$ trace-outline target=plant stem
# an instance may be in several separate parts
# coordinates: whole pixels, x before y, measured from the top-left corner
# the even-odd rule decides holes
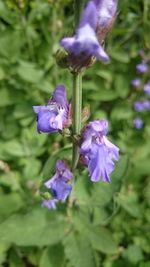
[[[82,112],[82,74],[77,72],[74,72],[73,75],[73,92],[72,101],[73,119],[73,136],[78,136],[80,133],[81,128]],[[74,4],[75,20],[75,27],[77,27],[79,23],[83,8],[84,4],[84,0],[74,0]],[[79,147],[76,141],[73,144],[72,164],[72,171],[74,172],[75,169],[77,165],[79,158]]]
[[[82,112],[82,77],[81,73],[74,73],[73,76],[73,95],[72,99],[73,115],[73,134],[74,136],[78,136],[80,133],[81,128]],[[74,141],[73,146],[72,164],[72,171],[74,171],[77,165],[79,157],[79,147],[76,141],[75,143]]]
[[[79,23],[82,12],[84,5],[85,0],[74,0],[74,11],[75,17],[74,15],[75,19],[75,27],[77,27]]]

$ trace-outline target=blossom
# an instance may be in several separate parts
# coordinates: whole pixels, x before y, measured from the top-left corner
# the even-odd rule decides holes
[[[144,88],[144,92],[148,95],[150,96],[150,80],[145,84]]]
[[[119,1],[115,0],[93,0],[95,3],[98,15],[98,26],[105,27],[107,27],[108,28],[111,21],[116,15],[117,7],[117,2]]]
[[[45,187],[51,190],[52,196],[53,194],[53,199],[48,200],[44,200],[43,205],[49,208],[55,208],[55,204],[59,201],[65,201],[70,194],[72,189],[72,185],[68,183],[71,179],[72,179],[73,175],[69,168],[63,161],[59,160],[57,160],[56,165],[56,172],[54,175],[54,176],[44,183]]]
[[[134,107],[135,111],[138,111],[139,112],[144,110],[143,103],[142,101],[137,101],[134,103]]]
[[[79,26],[76,31],[75,35],[72,37],[63,38],[60,43],[69,53],[77,56],[82,54],[86,54],[88,56],[94,56],[98,59],[104,61],[102,62],[107,62],[109,59],[108,55],[107,55],[98,39],[96,35],[96,28],[98,24],[98,17],[99,19],[96,3],[95,5],[94,1],[89,1],[84,11],[80,21]]]
[[[141,84],[141,80],[138,78],[136,78],[131,81],[132,86],[136,88],[140,86]]]
[[[143,127],[143,120],[140,118],[138,117],[134,119],[133,122],[135,128],[140,129]]]
[[[47,208],[50,209],[56,209],[56,203],[59,201],[56,199],[50,199],[46,200],[43,200],[42,205],[42,206]]]
[[[143,100],[143,109],[145,110],[149,110],[150,108],[150,101],[149,100],[145,100],[144,102]]]
[[[141,63],[136,66],[136,70],[140,73],[144,73],[148,71],[148,66],[146,61],[142,61]]]
[[[33,109],[34,111],[37,115],[37,128],[38,132],[52,133],[62,129],[68,126],[69,122],[69,104],[67,100],[66,90],[64,86],[63,85],[58,85],[53,93],[52,97],[49,101],[47,105],[43,106],[34,106]]]
[[[82,162],[88,167],[88,169],[91,179],[91,181],[96,182],[100,180],[101,179],[105,182],[109,182],[110,180],[110,176],[109,178],[110,173],[114,170],[115,166],[114,161],[117,161],[119,158],[119,148],[112,143],[107,139],[106,135],[108,131],[108,122],[105,120],[97,120],[92,122],[91,122],[84,128],[82,133],[83,141],[81,145],[80,152]]]
[[[142,112],[140,111],[149,110],[150,108],[150,101],[148,100],[144,100],[146,101],[137,101],[134,103],[134,107],[135,111]]]

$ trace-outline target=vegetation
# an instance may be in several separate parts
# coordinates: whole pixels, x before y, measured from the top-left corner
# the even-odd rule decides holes
[[[83,107],[88,107],[91,111],[90,119],[104,118],[108,119],[110,126],[109,137],[121,150],[120,160],[117,164],[117,168],[111,176],[111,184],[106,184],[102,182],[92,184],[85,169],[78,172],[75,189],[72,193],[76,203],[59,204],[56,211],[51,211],[41,207],[41,192],[43,192],[43,182],[53,175],[56,158],[66,158],[71,161],[71,153],[72,149],[67,140],[58,135],[37,134],[35,116],[31,106],[45,104],[57,84],[65,84],[70,98],[72,87],[72,78],[68,70],[58,68],[55,58],[59,45],[59,40],[72,32],[73,18],[73,0],[14,0],[0,0],[0,133],[0,235],[0,266],[19,267],[122,267],[127,266],[150,267],[150,212],[150,183],[149,179],[150,169],[150,135],[149,112],[144,110],[141,116],[145,123],[142,129],[134,129],[133,120],[137,114],[133,108],[133,102],[139,99],[139,91],[131,87],[131,82],[136,76],[136,66],[141,60],[139,53],[140,49],[144,49],[146,54],[150,56],[150,0],[120,0],[117,20],[113,29],[106,40],[106,49],[111,59],[110,65],[105,65],[97,61],[94,66],[87,71],[83,79]]]

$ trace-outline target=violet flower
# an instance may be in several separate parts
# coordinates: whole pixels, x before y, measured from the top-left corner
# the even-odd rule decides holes
[[[143,120],[140,118],[138,117],[133,120],[133,124],[136,129],[141,129],[143,126]]]
[[[146,61],[142,61],[141,63],[136,66],[136,70],[140,73],[142,73],[140,74],[144,73],[148,71],[148,66]]]
[[[142,101],[136,101],[134,104],[134,109],[135,111],[140,112],[144,110],[143,103]]]
[[[71,179],[72,179],[73,175],[69,168],[63,161],[59,160],[57,160],[56,165],[56,171],[55,175],[52,178],[45,182],[45,184],[46,188],[50,189],[53,196],[53,199],[43,201],[43,205],[49,208],[55,208],[55,204],[59,201],[63,201],[64,202],[70,194],[72,189],[72,185],[68,183]]]
[[[141,84],[141,80],[138,78],[136,78],[131,81],[131,85],[136,88],[138,88]]]
[[[56,199],[50,199],[46,200],[43,200],[42,205],[42,206],[47,208],[50,209],[56,209],[56,203],[59,201]]]
[[[114,161],[117,161],[119,158],[119,148],[113,144],[107,139],[106,135],[108,131],[108,122],[105,120],[97,120],[93,122],[91,122],[87,125],[83,131],[83,141],[81,145],[80,152],[81,158],[83,163],[88,167],[89,173],[91,177],[91,181],[96,182],[102,179],[105,182],[110,182],[110,176],[109,178],[110,173],[114,170],[115,166]]]
[[[62,85],[58,85],[60,86],[57,86],[52,96],[51,100],[49,100],[48,104],[44,106],[34,106],[33,109],[34,111],[37,115],[37,129],[39,133],[43,132],[45,133],[49,133],[58,132],[58,130],[63,130],[63,128],[67,127],[69,123],[69,104],[67,100],[66,90],[64,86]]]
[[[96,34],[96,29],[98,22],[98,12],[97,7],[94,2],[95,1],[89,1],[84,11],[78,28],[76,31],[75,35],[72,37],[63,38],[60,43],[69,53],[74,55],[76,56],[81,54],[85,54],[88,56],[94,56],[98,59],[104,61],[102,62],[106,62],[110,59],[106,53],[103,48],[101,44],[98,40]]]
[[[116,0],[93,0],[94,4],[95,3],[97,11],[98,17],[98,28],[99,26],[103,27],[108,28],[110,23],[111,23],[112,20],[116,15],[118,1]]]
[[[144,92],[148,95],[150,96],[150,80],[145,84],[144,88]]]
[[[150,108],[150,101],[149,100],[145,100],[144,102],[143,100],[143,109],[145,110],[149,110]]]
[[[140,111],[149,110],[150,108],[150,101],[148,100],[144,100],[146,101],[137,101],[134,103],[134,107],[135,111],[142,112]]]

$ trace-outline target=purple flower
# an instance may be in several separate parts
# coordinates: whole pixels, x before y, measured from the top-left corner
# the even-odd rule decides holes
[[[149,110],[150,108],[150,101],[149,100],[145,100],[144,102],[143,100],[143,109],[145,110]]]
[[[150,80],[145,84],[144,88],[144,92],[148,95],[150,96]]]
[[[96,35],[96,28],[98,21],[98,15],[95,3],[91,1],[89,1],[89,2],[83,13],[78,29],[77,28],[76,33],[73,37],[63,38],[61,41],[61,45],[70,53],[76,56],[81,54],[85,54],[88,56],[94,56],[98,59],[104,61],[102,62],[107,62],[109,59],[108,55],[107,55],[102,46],[99,42]]]
[[[54,176],[52,178],[45,182],[45,186],[49,189],[50,189],[54,198],[51,200],[47,200],[43,202],[43,205],[49,207],[49,208],[54,206],[55,208],[55,204],[58,200],[63,201],[67,200],[66,199],[70,194],[72,189],[72,185],[68,183],[71,179],[72,179],[73,175],[69,168],[63,161],[59,160],[57,160],[56,165],[56,172]]]
[[[148,66],[146,61],[142,61],[141,63],[136,66],[136,70],[140,73],[144,73],[148,71]]]
[[[144,110],[143,104],[144,103],[140,101],[136,101],[134,104],[134,108],[136,112],[137,110],[139,112]]]
[[[146,101],[137,101],[134,103],[134,107],[135,111],[142,112],[140,111],[149,110],[150,108],[150,101],[148,100],[144,100]]]
[[[141,129],[143,126],[143,120],[140,118],[138,117],[134,119],[133,122],[135,128],[137,129]]]
[[[94,1],[97,9],[98,17],[98,26],[105,27],[105,28],[109,27],[109,25],[114,17],[116,16],[117,7],[118,1],[116,0],[93,0],[93,3]]]
[[[49,133],[57,132],[68,126],[69,122],[69,104],[67,100],[66,90],[64,86],[62,85],[58,85],[60,86],[57,86],[52,96],[52,100],[49,100],[48,104],[44,106],[34,106],[33,109],[34,111],[37,115],[37,128],[38,132],[42,132]]]
[[[132,86],[136,88],[140,86],[141,84],[141,80],[138,78],[136,78],[131,81]]]
[[[96,182],[100,180],[101,179],[105,182],[109,182],[110,180],[110,176],[109,178],[110,173],[115,169],[114,159],[116,162],[119,158],[119,148],[113,144],[107,139],[106,135],[108,131],[108,122],[105,120],[97,120],[93,122],[90,122],[83,130],[82,137],[83,135],[83,141],[81,145],[80,153],[82,161],[88,168],[90,176],[91,176],[91,181]]]
[[[56,199],[51,199],[47,200],[43,200],[42,205],[42,206],[47,208],[50,209],[56,209],[56,203],[59,201]]]

